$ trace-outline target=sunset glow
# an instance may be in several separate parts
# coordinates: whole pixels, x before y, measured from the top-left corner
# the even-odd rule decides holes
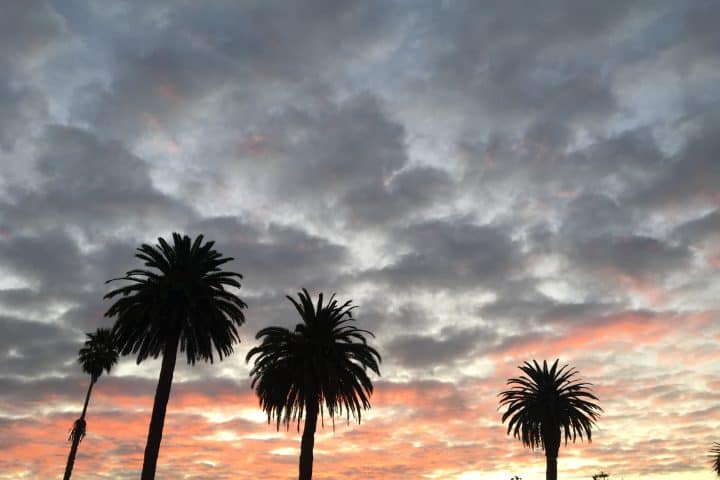
[[[525,361],[559,360],[576,368],[598,397],[603,411],[589,441],[561,445],[558,460],[559,479],[581,480],[605,470],[611,479],[706,480],[714,478],[709,451],[720,438],[720,3],[709,1],[536,2],[455,0],[377,1],[110,2],[26,0],[6,3],[0,14],[0,361],[0,480],[61,479],[70,446],[67,435],[81,411],[89,380],[76,361],[86,332],[111,325],[106,281],[139,266],[134,249],[175,232],[203,236],[231,260],[226,268],[244,275],[237,295],[248,304],[234,353],[221,362],[189,364],[178,355],[158,463],[157,480],[297,479],[302,424],[269,422],[250,386],[248,354],[260,329],[274,324],[292,329],[301,319],[286,297],[304,289],[353,300],[358,327],[374,333],[368,340],[382,354],[381,376],[370,374],[375,389],[361,422],[325,416],[314,438],[314,478],[332,480],[500,480],[545,478],[545,455],[507,434],[498,396]],[[139,479],[161,361],[153,358],[138,365],[131,354],[95,383],[72,478],[99,480]]]

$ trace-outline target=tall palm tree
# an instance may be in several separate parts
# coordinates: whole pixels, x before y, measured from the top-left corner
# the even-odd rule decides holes
[[[203,243],[203,235],[198,236],[192,243],[189,237],[173,233],[173,246],[169,244],[161,237],[155,247],[145,244],[138,248],[135,257],[145,262],[145,266],[155,270],[136,269],[128,271],[125,276],[107,281],[121,280],[130,281],[129,285],[111,291],[104,297],[110,299],[120,296],[104,315],[117,318],[113,330],[118,347],[123,355],[136,354],[138,364],[150,357],[156,358],[162,354],[162,362],[145,449],[141,480],[154,480],[167,405],[170,393],[178,348],[186,354],[187,362],[193,366],[198,359],[213,362],[215,349],[219,360],[233,352],[233,344],[239,341],[237,327],[243,324],[245,303],[227,288],[240,288],[240,274],[221,270],[220,266],[232,260],[213,249],[214,242]]]
[[[715,473],[720,477],[720,443],[714,442],[712,447],[710,451],[712,458],[712,468]]]
[[[379,375],[380,354],[368,344],[365,335],[374,336],[370,331],[359,329],[350,323],[355,320],[352,315],[352,300],[340,305],[332,295],[327,304],[323,304],[323,294],[320,293],[315,307],[307,290],[303,289],[298,295],[299,300],[286,296],[295,307],[302,320],[293,331],[280,327],[268,327],[259,331],[256,337],[262,343],[248,352],[246,361],[257,355],[251,372],[252,386],[259,398],[261,408],[268,414],[268,421],[275,418],[278,430],[282,422],[287,426],[295,419],[299,423],[305,415],[299,466],[299,480],[308,480],[312,478],[314,438],[318,416],[322,419],[324,408],[334,423],[335,416],[346,412],[348,423],[351,415],[360,424],[362,410],[370,408],[370,398],[374,387],[367,373],[367,368]]]
[[[524,445],[532,449],[543,448],[546,456],[546,480],[557,480],[557,456],[562,439],[575,441],[584,436],[591,442],[592,429],[602,409],[594,402],[598,400],[590,389],[591,384],[575,380],[578,371],[565,365],[559,368],[557,359],[549,369],[546,360],[541,367],[534,359],[532,364],[526,362],[518,368],[526,374],[506,381],[512,387],[500,394],[500,406],[507,406],[507,410],[502,417],[502,423],[509,419],[507,433],[521,440]]]
[[[85,418],[92,388],[105,370],[108,374],[118,359],[118,353],[115,347],[110,329],[98,328],[95,333],[87,333],[84,345],[78,352],[78,361],[81,365],[84,372],[90,375],[90,381],[81,415],[73,424],[68,440],[72,442],[64,475],[64,480],[70,480],[79,444],[86,432],[86,423]]]

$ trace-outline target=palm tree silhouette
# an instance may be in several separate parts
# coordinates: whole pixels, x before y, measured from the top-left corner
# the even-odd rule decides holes
[[[712,468],[715,473],[720,477],[720,443],[714,442],[712,447],[710,451],[712,458]]]
[[[81,415],[74,423],[69,435],[68,440],[72,442],[64,475],[64,480],[70,480],[79,444],[86,432],[86,424],[85,417],[93,386],[105,370],[108,374],[118,359],[118,353],[114,345],[112,334],[110,329],[98,328],[95,333],[87,333],[84,345],[78,352],[78,361],[81,365],[84,372],[89,374],[91,378]]]
[[[135,257],[145,262],[145,266],[155,270],[134,269],[127,272],[125,276],[107,281],[126,280],[131,284],[109,292],[105,297],[109,299],[120,296],[104,315],[109,317],[118,316],[113,330],[118,347],[123,355],[136,354],[138,364],[150,357],[156,358],[162,354],[162,364],[156,391],[145,451],[141,480],[154,480],[167,405],[170,393],[178,348],[186,354],[187,362],[193,366],[198,359],[213,362],[215,349],[220,360],[233,352],[233,344],[239,341],[237,327],[244,323],[243,310],[247,305],[226,287],[240,288],[239,273],[222,271],[219,267],[232,260],[213,249],[214,242],[203,243],[203,236],[199,235],[192,243],[189,237],[173,233],[173,246],[169,244],[161,237],[155,247],[145,244],[138,248]]]
[[[305,415],[299,466],[299,480],[312,479],[314,437],[318,416],[322,417],[325,409],[334,423],[335,416],[346,412],[349,423],[350,415],[360,423],[362,410],[370,408],[369,398],[373,391],[373,385],[367,374],[367,368],[379,375],[380,354],[367,344],[365,334],[375,337],[372,333],[352,326],[352,300],[339,305],[333,294],[326,305],[321,292],[315,307],[307,290],[303,289],[298,295],[298,301],[287,295],[302,319],[293,331],[280,327],[270,327],[260,330],[255,337],[263,343],[247,352],[246,362],[257,355],[250,373],[253,388],[258,396],[261,408],[268,414],[268,421],[275,418],[278,430],[282,422],[289,428],[290,420],[298,420],[298,432],[301,419]]]
[[[598,399],[589,389],[591,384],[575,380],[576,370],[565,365],[559,368],[557,359],[549,369],[546,360],[541,367],[534,359],[532,364],[526,362],[518,368],[526,374],[506,381],[511,388],[500,393],[500,406],[507,406],[507,410],[502,417],[503,424],[509,418],[507,433],[521,440],[524,445],[532,449],[543,448],[546,456],[546,480],[557,480],[557,457],[563,435],[566,444],[570,438],[574,443],[578,437],[582,440],[584,435],[591,442],[591,431],[602,409],[595,403]]]

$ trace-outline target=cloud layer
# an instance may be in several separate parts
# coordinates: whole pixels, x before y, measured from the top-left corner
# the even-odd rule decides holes
[[[717,438],[718,374],[720,233],[720,57],[719,8],[714,2],[472,2],[252,2],[100,4],[34,0],[9,4],[0,17],[0,420],[0,480],[58,477],[67,453],[67,432],[80,409],[86,382],[75,359],[85,331],[108,325],[105,281],[135,267],[134,248],[176,231],[207,235],[244,276],[242,295],[249,305],[237,353],[219,365],[178,366],[159,463],[159,476],[192,479],[236,478],[238,470],[256,478],[284,479],[296,474],[299,437],[295,430],[277,432],[265,422],[249,387],[244,357],[260,327],[297,322],[286,296],[304,287],[355,299],[359,321],[374,333],[384,360],[372,407],[361,424],[321,429],[316,442],[316,469],[325,478],[474,480],[542,476],[545,459],[505,435],[496,396],[524,360],[562,358],[594,384],[605,412],[590,443],[561,449],[560,468],[566,478],[586,478],[601,469],[621,478],[705,478],[710,474],[706,451]],[[136,364],[129,357],[97,385],[75,471],[88,479],[137,478],[159,363]]]

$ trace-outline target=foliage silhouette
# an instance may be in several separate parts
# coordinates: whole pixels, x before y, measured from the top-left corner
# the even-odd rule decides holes
[[[233,344],[239,341],[237,327],[244,323],[243,310],[247,305],[226,287],[240,288],[241,274],[220,270],[220,266],[232,260],[213,249],[214,242],[203,243],[203,236],[199,235],[192,243],[189,237],[173,233],[173,246],[169,245],[162,237],[156,246],[142,245],[135,256],[152,270],[136,269],[128,271],[125,276],[107,281],[124,280],[132,284],[111,291],[104,297],[108,299],[120,296],[104,315],[109,317],[118,316],[112,332],[122,355],[136,354],[138,364],[150,357],[156,358],[162,354],[162,364],[155,396],[145,452],[141,480],[154,479],[167,405],[170,393],[178,348],[186,354],[187,362],[192,366],[198,359],[213,362],[215,349],[220,360],[233,352]]]
[[[720,477],[720,443],[714,442],[712,447],[710,451],[712,458],[712,468],[715,473]]]
[[[109,372],[118,360],[118,353],[114,345],[113,337],[110,329],[98,328],[95,333],[87,333],[84,345],[78,352],[78,361],[81,365],[84,372],[90,375],[90,381],[81,415],[73,424],[68,440],[72,442],[63,479],[67,480],[71,478],[78,447],[86,432],[86,422],[85,418],[92,388],[104,371]]]
[[[602,409],[595,403],[598,399],[590,390],[591,384],[575,380],[576,370],[565,365],[559,368],[557,359],[549,369],[545,360],[542,367],[534,359],[532,364],[526,362],[518,368],[526,375],[509,379],[507,383],[511,388],[500,393],[500,406],[507,406],[507,410],[502,417],[502,423],[509,419],[507,433],[521,440],[524,445],[532,449],[543,448],[546,456],[546,480],[557,480],[557,457],[563,436],[566,444],[569,439],[575,442],[578,437],[582,440],[584,435],[591,442],[592,429]]]
[[[367,373],[368,368],[379,376],[380,354],[368,344],[365,335],[374,336],[370,331],[360,329],[351,324],[355,320],[352,315],[352,300],[339,305],[333,294],[325,305],[320,292],[316,307],[306,289],[298,293],[298,301],[287,295],[302,319],[293,331],[280,327],[270,327],[260,330],[256,336],[262,343],[248,352],[246,362],[256,356],[250,375],[253,379],[251,384],[259,398],[260,406],[268,415],[268,422],[275,418],[278,430],[282,422],[288,428],[291,421],[296,420],[299,428],[301,419],[305,415],[299,464],[299,480],[312,479],[314,437],[318,416],[322,419],[326,409],[334,425],[335,416],[346,412],[348,424],[351,416],[360,423],[362,410],[370,408],[370,398],[374,387]]]

